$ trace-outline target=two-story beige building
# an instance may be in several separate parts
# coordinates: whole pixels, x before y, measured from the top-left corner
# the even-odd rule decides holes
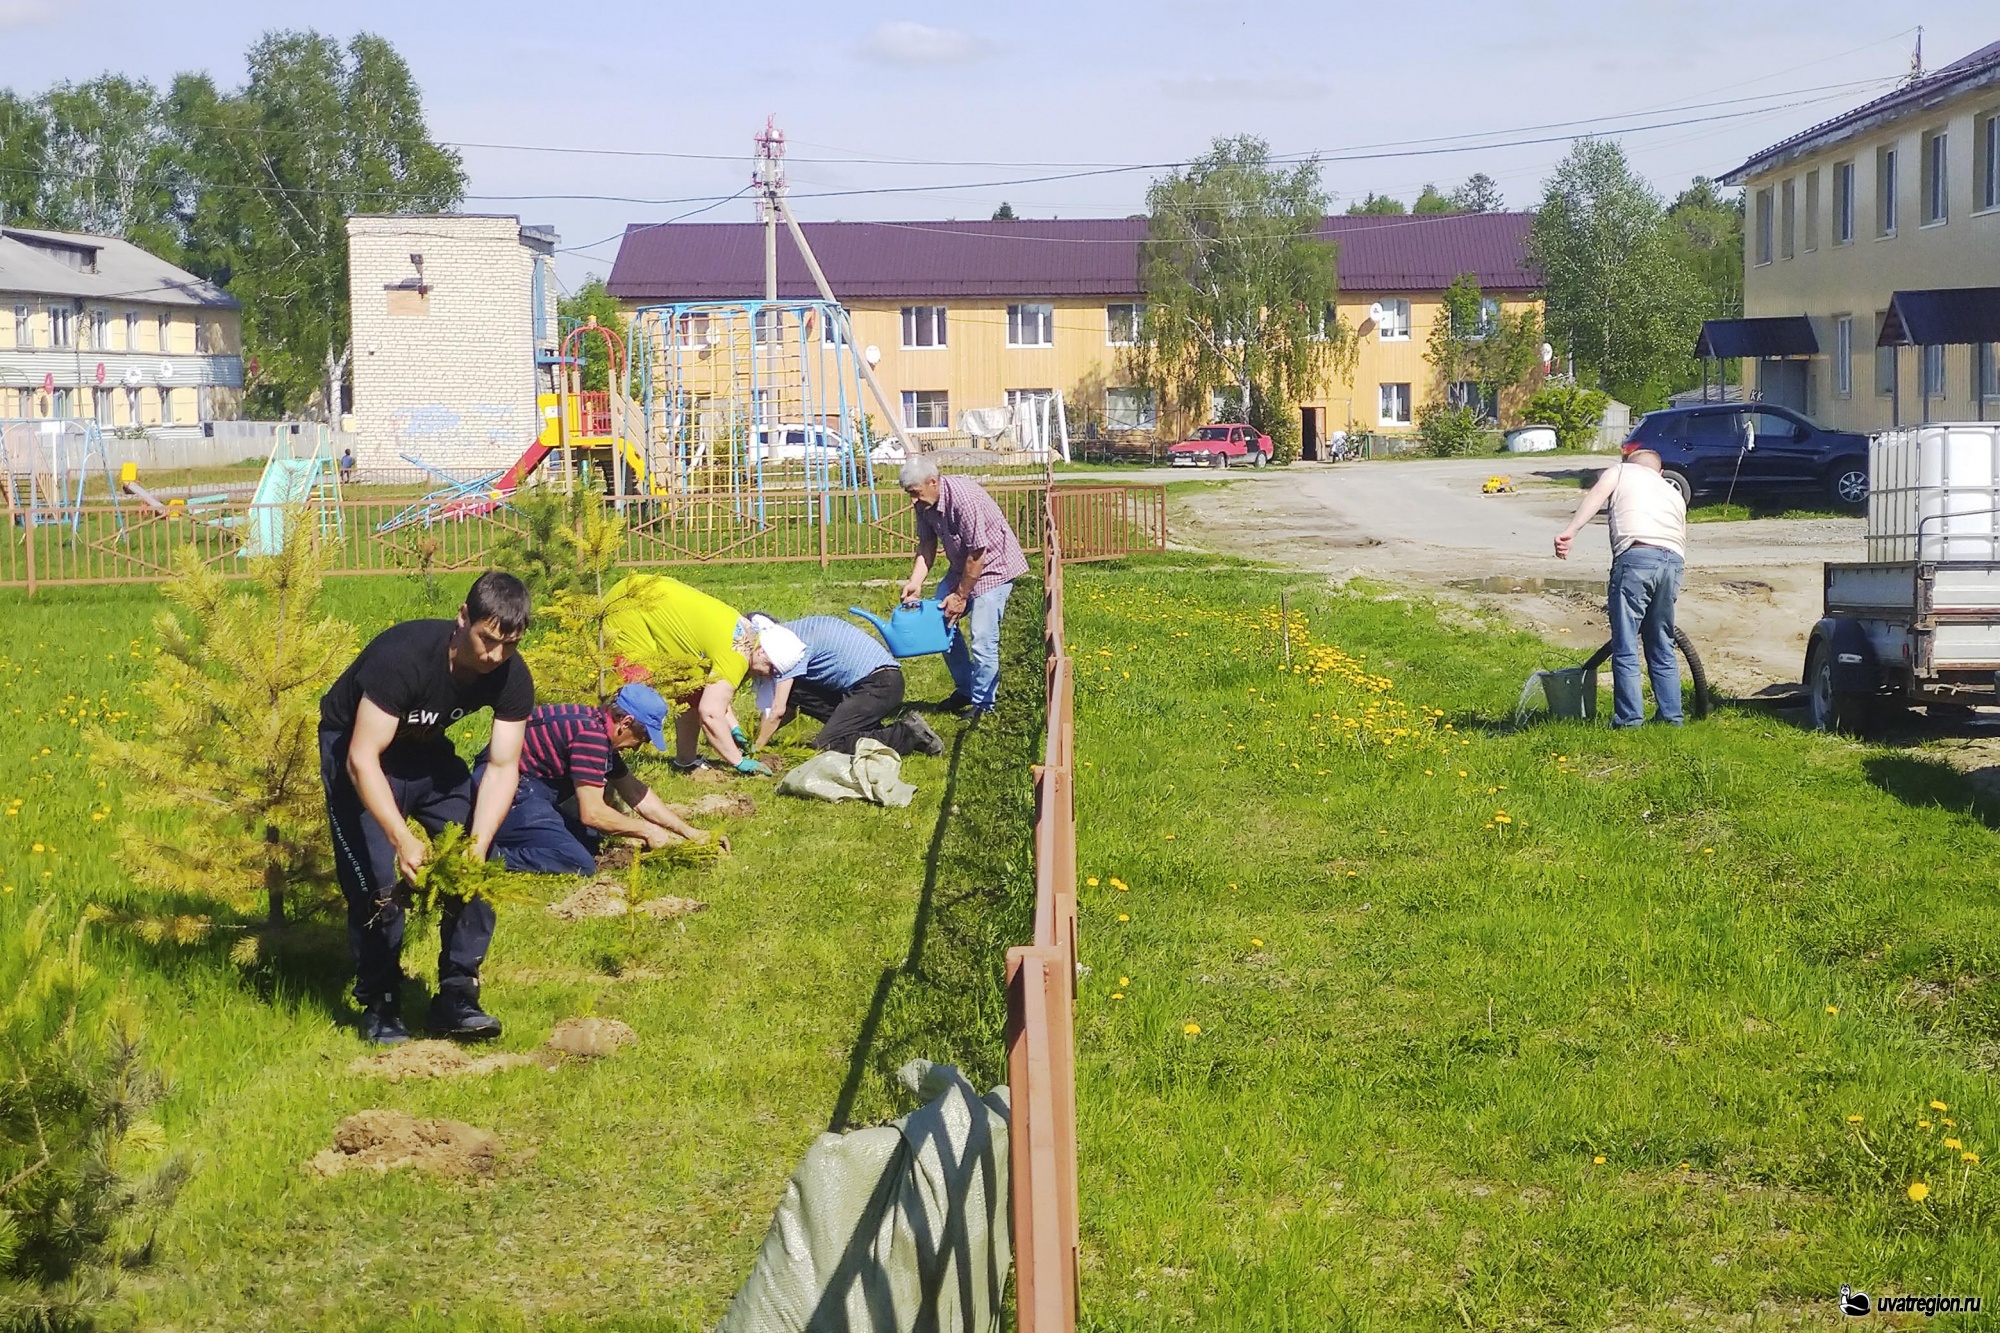
[[[1159,421],[1152,394],[1133,380],[1128,357],[1145,312],[1139,253],[1148,230],[1145,218],[984,221],[809,223],[802,228],[874,369],[903,431],[941,436],[958,431],[967,409],[998,409],[1063,393],[1074,434],[1080,421],[1113,432],[1154,430]],[[1327,217],[1320,233],[1338,249],[1339,317],[1359,335],[1352,373],[1330,375],[1300,407],[1302,455],[1311,459],[1332,430],[1409,431],[1425,402],[1446,391],[1424,357],[1445,289],[1462,274],[1472,274],[1494,306],[1512,309],[1539,302],[1539,282],[1527,258],[1528,214]],[[757,224],[634,224],[624,236],[607,288],[629,312],[675,303],[756,301],[765,289],[763,232]],[[781,300],[813,299],[817,289],[788,235],[778,238],[778,293]]]
[[[1914,421],[2000,417],[2000,41],[1762,151],[1722,178],[1746,189],[1745,320],[1714,322],[1704,334],[1705,351],[1757,359],[1754,383],[1760,396],[1804,410],[1831,427],[1869,431]]]
[[[239,303],[220,289],[130,243],[117,238],[0,226],[0,418],[69,418],[94,420],[102,428],[185,426],[236,417],[243,384]]]

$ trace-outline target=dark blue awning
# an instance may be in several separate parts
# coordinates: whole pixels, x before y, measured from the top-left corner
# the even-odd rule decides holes
[[[1898,291],[1893,294],[1879,334],[1877,346],[1937,346],[2000,342],[2000,287]]]
[[[1819,350],[1810,319],[1804,316],[1705,321],[1697,342],[1696,356],[1722,359],[1743,358],[1768,358],[1816,355]]]

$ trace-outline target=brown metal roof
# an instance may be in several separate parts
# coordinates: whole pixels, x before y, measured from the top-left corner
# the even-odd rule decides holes
[[[1145,218],[1114,219],[1022,219],[1004,222],[854,222],[802,224],[808,240],[838,298],[845,300],[974,297],[1140,297],[1139,250],[1148,228]],[[1541,286],[1526,253],[1531,216],[1523,212],[1408,216],[1333,216],[1325,219],[1320,234],[1338,244],[1341,288],[1356,293],[1441,290],[1462,273],[1472,273],[1488,291],[1527,291]],[[763,230],[757,222],[629,225],[607,286],[619,300],[647,303],[756,299],[763,291]],[[818,295],[788,235],[781,235],[778,248],[779,294],[786,300]]]

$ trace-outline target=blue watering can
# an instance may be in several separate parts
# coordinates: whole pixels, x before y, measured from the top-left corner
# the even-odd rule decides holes
[[[899,606],[887,620],[858,606],[850,608],[850,613],[863,618],[875,627],[894,656],[904,658],[945,652],[950,642],[950,630],[937,600],[927,599],[914,604]]]

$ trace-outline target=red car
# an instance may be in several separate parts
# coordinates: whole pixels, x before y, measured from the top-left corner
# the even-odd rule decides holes
[[[1214,424],[1200,427],[1191,438],[1169,446],[1167,453],[1170,466],[1227,468],[1238,462],[1259,468],[1271,460],[1273,447],[1270,437],[1247,425],[1233,424]]]

